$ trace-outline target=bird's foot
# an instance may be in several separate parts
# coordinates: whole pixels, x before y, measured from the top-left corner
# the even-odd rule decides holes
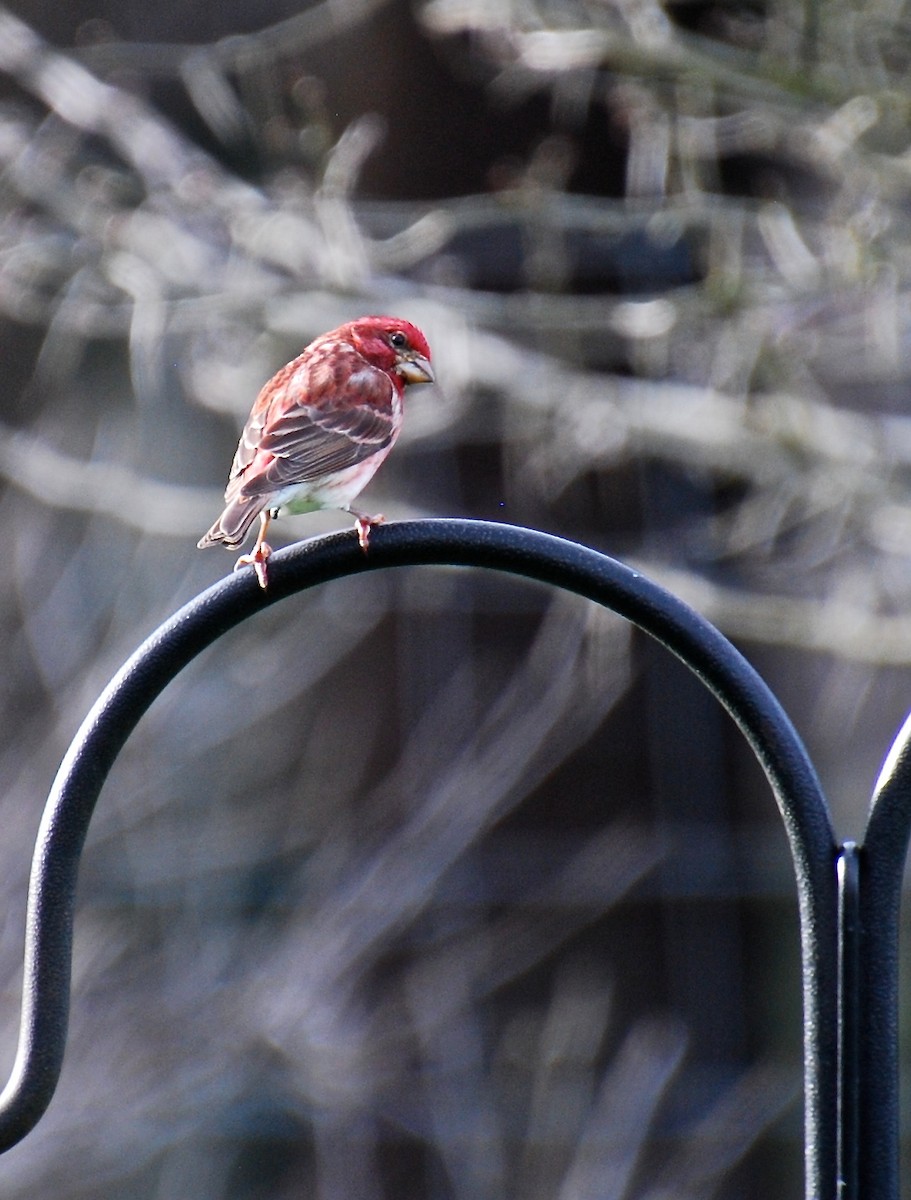
[[[235,571],[247,565],[253,565],[260,587],[265,590],[268,584],[267,561],[273,551],[267,542],[259,542],[250,554],[241,555],[237,560],[234,567]]]
[[[385,519],[384,514],[378,514],[370,516],[363,514],[355,514],[356,518],[355,524],[357,529],[359,545],[364,552],[367,553],[369,546],[370,531],[373,526],[384,523]]]

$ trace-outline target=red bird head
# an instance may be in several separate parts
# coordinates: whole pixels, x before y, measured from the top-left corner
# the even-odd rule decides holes
[[[400,392],[405,384],[434,382],[435,378],[430,362],[431,352],[424,334],[410,322],[396,318],[374,316],[357,319],[337,332],[345,333],[365,359],[392,376]]]

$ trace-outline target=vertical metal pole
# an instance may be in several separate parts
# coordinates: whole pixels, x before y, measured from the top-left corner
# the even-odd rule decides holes
[[[858,1047],[858,1196],[866,1200],[898,1200],[900,1187],[899,1170],[898,963],[898,935],[902,882],[911,829],[911,717],[907,719],[887,758],[876,787],[859,864]]]
[[[859,1126],[858,1100],[859,950],[859,881],[860,859],[855,842],[846,842],[837,860],[839,951],[838,969],[838,1175],[837,1185],[839,1200],[858,1200],[858,1148]]]

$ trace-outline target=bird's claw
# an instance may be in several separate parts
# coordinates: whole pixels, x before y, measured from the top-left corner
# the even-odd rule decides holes
[[[255,546],[251,553],[239,556],[234,566],[234,572],[247,565],[253,565],[260,587],[265,590],[268,584],[267,562],[272,552],[270,545],[264,541]]]
[[[383,523],[385,519],[384,514],[377,514],[372,516],[358,515],[355,522],[359,544],[364,553],[367,553],[369,546],[370,531],[373,526]]]

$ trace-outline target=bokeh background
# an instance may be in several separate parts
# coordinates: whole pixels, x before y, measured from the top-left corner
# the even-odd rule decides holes
[[[230,556],[194,547],[216,514],[238,431],[261,382],[316,334],[363,312],[395,312],[422,325],[433,348],[439,386],[410,393],[405,436],[364,500],[390,517],[467,516],[531,525],[607,550],[669,585],[732,637],[778,692],[814,755],[842,837],[859,837],[877,769],[911,702],[911,303],[911,17],[896,0],[453,0],[223,0],[210,4],[27,0],[0,9],[0,765],[0,1055],[11,1064],[18,1021],[26,876],[42,806],[59,761],[86,711],[120,663],[161,620],[232,567]],[[155,702],[101,795],[80,878],[71,1035],[60,1090],[38,1130],[0,1161],[4,1197],[104,1200],[744,1200],[802,1195],[799,938],[787,847],[771,794],[728,719],[675,662],[610,614],[527,583],[469,571],[424,568],[343,581],[283,603],[221,640]],[[275,544],[345,526],[339,513],[278,522]]]

